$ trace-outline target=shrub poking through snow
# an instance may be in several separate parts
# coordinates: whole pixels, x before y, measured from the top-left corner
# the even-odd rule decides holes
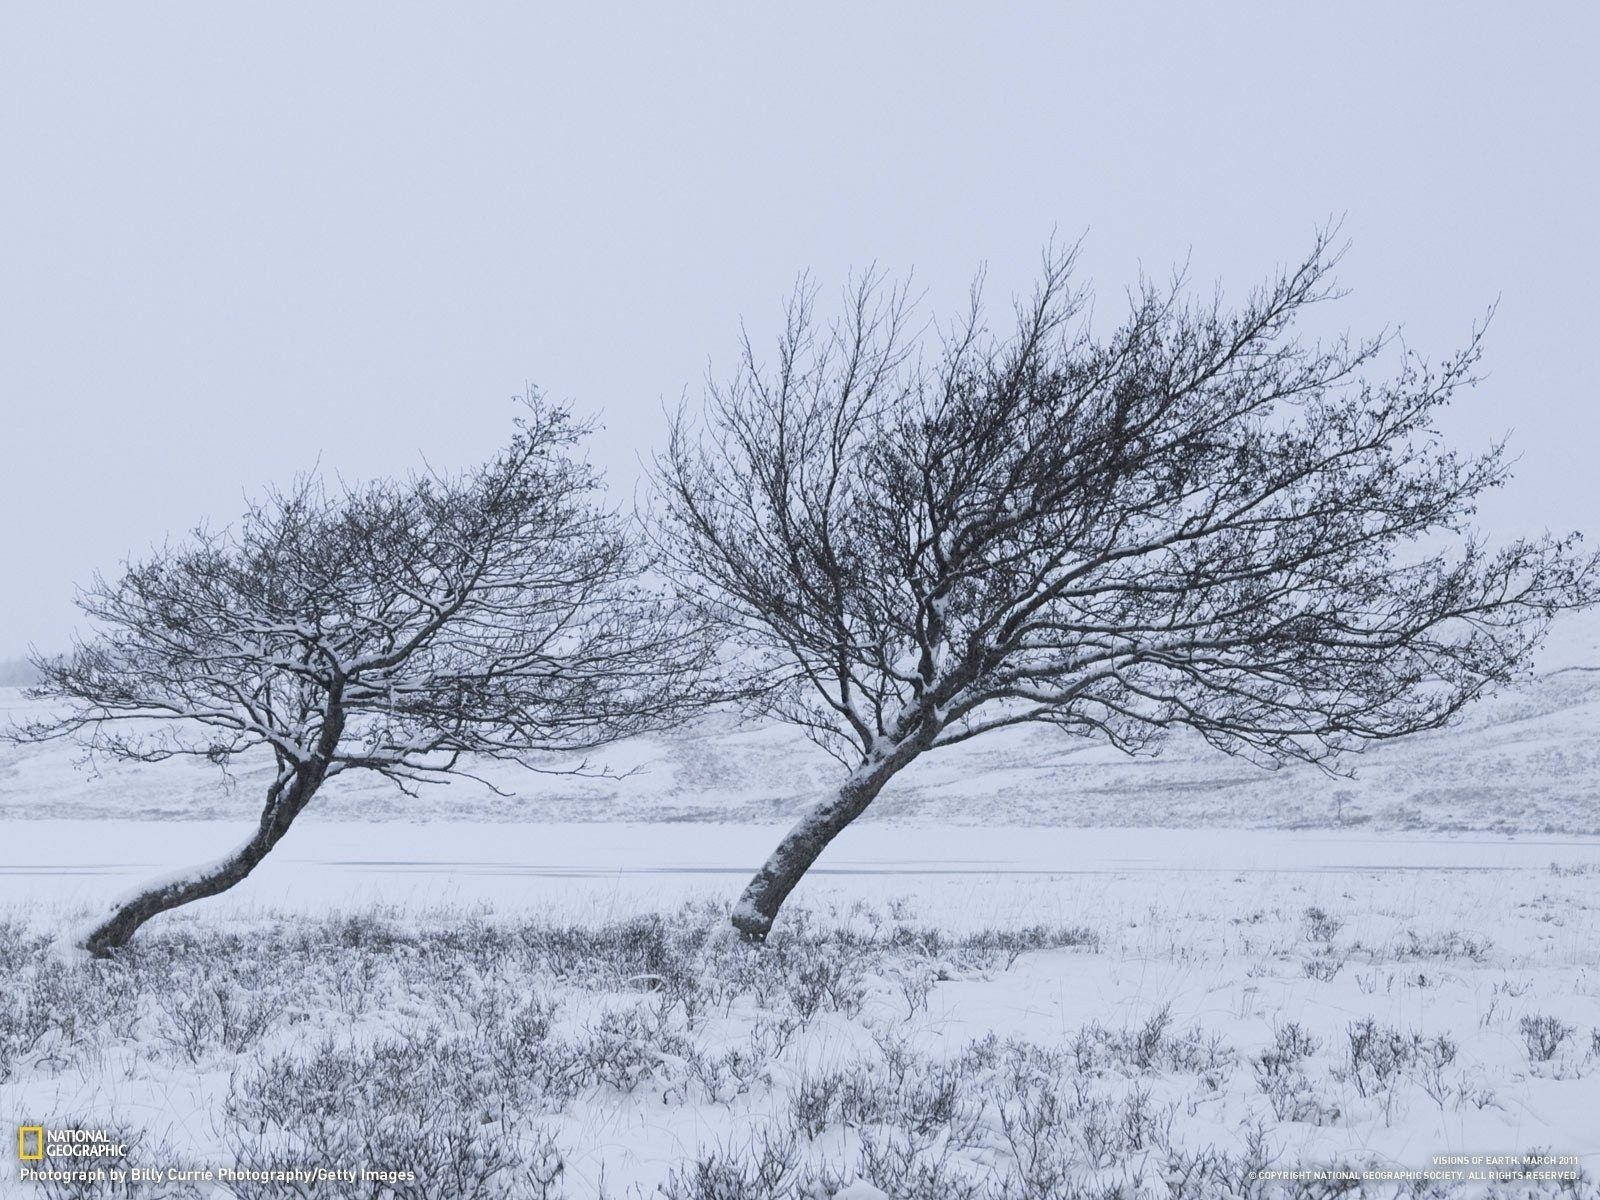
[[[1304,1063],[1318,1050],[1318,1042],[1297,1023],[1289,1022],[1275,1028],[1273,1045],[1254,1060],[1254,1069],[1258,1088],[1267,1098],[1276,1117],[1281,1121],[1304,1122],[1317,1125],[1328,1124],[1338,1119],[1340,1110],[1323,1099],[1307,1074]]]
[[[0,925],[0,1030],[12,1046],[6,1095],[62,1098],[34,1109],[46,1123],[125,1129],[145,1160],[177,1127],[130,1127],[121,1112],[83,1113],[67,1102],[89,1086],[117,1096],[193,1096],[192,1145],[160,1150],[165,1166],[201,1158],[264,1171],[320,1162],[412,1171],[414,1180],[374,1180],[337,1191],[364,1200],[546,1200],[606,1195],[615,1200],[836,1200],[838,1194],[908,1200],[1044,1200],[1080,1196],[1208,1200],[1215,1195],[1272,1196],[1251,1174],[1314,1138],[1332,1164],[1371,1145],[1374,1123],[1419,1102],[1465,1113],[1496,1104],[1484,1066],[1448,1036],[1403,1030],[1371,1017],[1342,1026],[1286,1020],[1246,1059],[1229,1029],[1189,1020],[1177,1004],[1141,1008],[1116,1025],[1091,1022],[1039,1034],[950,1037],[946,988],[971,1012],[1015,1013],[1015,989],[1037,981],[1038,962],[1005,976],[1018,942],[1065,941],[1082,955],[1094,936],[935,932],[864,911],[830,919],[803,909],[760,950],[722,936],[727,907],[696,903],[664,914],[585,923],[453,915],[403,920],[391,911],[314,919],[262,919],[221,929],[185,916],[144,934],[113,960],[58,959],[25,932]],[[244,1200],[325,1193],[239,1179],[220,1192]],[[1575,1042],[1570,1026],[1529,1018],[1561,1062]],[[928,1007],[908,1011],[903,979],[933,970]],[[1285,957],[1277,981],[1298,994],[1312,991]],[[176,1184],[129,1195],[199,1197]],[[1298,909],[1286,907],[1283,947],[1293,946]],[[1118,964],[1061,960],[1070,973]]]
[[[1344,1076],[1354,1084],[1362,1098],[1369,1098],[1385,1092],[1415,1059],[1421,1035],[1403,1033],[1396,1028],[1381,1025],[1370,1017],[1351,1024],[1348,1028],[1348,1063]]]
[[[1540,1014],[1523,1017],[1518,1025],[1524,1039],[1530,1063],[1542,1063],[1551,1061],[1571,1035],[1576,1032],[1576,1028],[1551,1015]]]
[[[1345,922],[1318,906],[1312,906],[1305,910],[1304,917],[1307,937],[1310,941],[1327,945],[1331,944],[1343,928]]]
[[[1404,939],[1394,945],[1393,956],[1400,960],[1447,959],[1464,958],[1475,963],[1483,963],[1487,960],[1494,943],[1489,938],[1456,930],[1437,931],[1425,934],[1407,929]]]

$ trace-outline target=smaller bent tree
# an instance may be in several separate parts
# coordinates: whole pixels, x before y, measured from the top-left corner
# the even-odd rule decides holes
[[[1335,254],[1322,234],[1310,255],[1233,308],[1185,300],[1183,283],[1140,289],[1118,328],[1098,338],[1077,318],[1087,299],[1070,285],[1072,254],[1047,252],[1041,282],[1004,337],[986,333],[979,303],[930,351],[909,336],[906,294],[870,278],[850,293],[844,318],[819,329],[805,288],[791,304],[773,365],[763,365],[747,339],[733,379],[709,385],[703,423],[680,413],[655,471],[664,506],[656,538],[680,585],[736,631],[765,712],[799,724],[847,767],[837,791],[797,823],[745,889],[732,921],[747,939],[764,940],[783,901],[821,852],[918,756],[1008,726],[1035,721],[1132,751],[1155,749],[1166,732],[1186,727],[1220,750],[1272,765],[1292,759],[1326,764],[1361,745],[1436,727],[1524,666],[1555,612],[1594,601],[1596,560],[1578,555],[1575,535],[1486,547],[1468,526],[1477,498],[1509,477],[1502,446],[1462,458],[1441,446],[1435,419],[1454,391],[1471,383],[1479,342],[1434,369],[1406,354],[1386,381],[1365,379],[1389,339],[1309,344],[1295,335],[1296,317],[1329,294]]]
[[[33,695],[53,702],[53,716],[12,732],[31,742],[73,736],[116,758],[148,762],[189,754],[224,763],[246,752],[266,752],[275,766],[258,826],[245,843],[213,864],[150,884],[114,906],[83,938],[84,949],[101,956],[123,945],[153,915],[232,888],[260,863],[327,781],[352,770],[376,771],[406,790],[472,773],[473,763],[493,758],[548,770],[550,752],[577,752],[672,721],[685,711],[710,647],[700,628],[641,582],[645,564],[621,521],[594,503],[600,477],[571,453],[588,429],[534,395],[507,447],[487,463],[458,475],[425,474],[353,488],[331,488],[313,477],[252,506],[234,531],[198,531],[182,546],[164,548],[111,582],[98,578],[78,602],[100,631],[64,657],[36,659],[43,681]]]

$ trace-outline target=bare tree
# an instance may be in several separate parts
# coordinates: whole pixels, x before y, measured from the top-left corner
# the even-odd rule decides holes
[[[911,331],[906,293],[872,277],[850,292],[842,320],[821,328],[813,318],[814,290],[799,289],[770,367],[748,342],[730,381],[709,383],[703,422],[681,412],[655,472],[663,497],[659,542],[678,581],[735,630],[765,710],[800,725],[848,768],[836,792],[800,819],[746,888],[732,921],[747,938],[764,939],[783,900],[827,845],[917,756],[1008,726],[1034,721],[1133,751],[1156,749],[1164,732],[1185,727],[1221,750],[1271,765],[1294,759],[1326,764],[1363,744],[1441,726],[1473,698],[1516,674],[1558,610],[1596,599],[1596,560],[1579,556],[1575,535],[1487,547],[1468,527],[1476,499],[1509,478],[1503,445],[1463,458],[1441,445],[1434,419],[1456,390],[1472,383],[1480,339],[1434,369],[1404,351],[1387,380],[1366,378],[1392,338],[1312,344],[1296,335],[1296,317],[1329,295],[1336,254],[1323,234],[1306,260],[1269,281],[1237,308],[1188,300],[1183,279],[1139,289],[1116,330],[1095,337],[1071,280],[1072,252],[1047,251],[1039,286],[1003,337],[986,332],[977,290],[968,317],[935,341]]]
[[[152,915],[232,888],[258,865],[327,781],[352,770],[376,771],[406,790],[470,773],[473,763],[495,759],[551,770],[550,752],[578,752],[673,720],[693,695],[708,640],[640,581],[644,563],[622,523],[595,503],[598,475],[571,454],[587,428],[533,395],[507,448],[482,466],[457,475],[426,473],[356,488],[331,487],[311,476],[251,507],[235,530],[196,531],[184,544],[163,548],[112,582],[97,577],[78,602],[101,631],[65,656],[36,660],[43,681],[34,694],[56,702],[54,716],[13,732],[26,741],[74,736],[117,758],[149,762],[193,754],[220,763],[263,748],[276,764],[258,826],[241,846],[215,863],[148,886],[116,907],[85,936],[84,947],[99,956],[124,944]]]

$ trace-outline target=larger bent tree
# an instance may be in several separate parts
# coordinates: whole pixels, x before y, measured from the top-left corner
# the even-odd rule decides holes
[[[486,760],[509,760],[541,770],[555,752],[575,753],[674,719],[694,692],[707,641],[640,582],[640,556],[619,521],[595,503],[599,479],[570,452],[585,430],[564,411],[533,397],[509,446],[487,463],[458,475],[423,474],[348,490],[309,479],[252,507],[234,530],[197,532],[183,544],[160,550],[113,581],[98,579],[79,600],[99,631],[65,656],[37,661],[53,716],[13,732],[31,741],[76,736],[112,756],[146,762],[190,754],[223,763],[247,752],[267,756],[272,768],[259,823],[242,845],[215,863],[147,885],[118,903],[84,935],[83,947],[99,956],[123,945],[151,916],[234,887],[258,865],[328,782],[349,771],[377,772],[405,789],[470,773]]]
[[[798,724],[845,763],[838,790],[804,815],[746,887],[732,920],[747,939],[764,939],[785,898],[824,849],[919,755],[1029,721],[1133,751],[1156,748],[1165,732],[1187,728],[1220,750],[1271,765],[1294,759],[1328,764],[1364,744],[1439,727],[1482,692],[1515,676],[1558,610],[1595,599],[1596,564],[1568,538],[1539,537],[1489,548],[1469,528],[1476,500],[1509,477],[1502,448],[1462,457],[1442,446],[1435,420],[1454,392],[1472,383],[1479,342],[1431,369],[1384,339],[1311,343],[1296,335],[1297,317],[1329,294],[1334,254],[1321,236],[1310,255],[1233,306],[1187,300],[1182,283],[1138,290],[1117,328],[1096,336],[1067,254],[1047,253],[1037,290],[1002,334],[987,333],[979,304],[934,344],[918,344],[903,292],[870,280],[849,294],[842,318],[822,326],[813,319],[813,293],[798,293],[770,364],[748,344],[730,380],[710,383],[702,414],[680,413],[656,471],[664,506],[657,537],[679,582],[735,630],[765,711]]]

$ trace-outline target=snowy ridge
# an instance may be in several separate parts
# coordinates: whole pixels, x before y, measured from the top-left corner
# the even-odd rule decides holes
[[[1136,759],[1041,728],[1009,730],[926,756],[892,782],[863,820],[953,824],[1182,827],[1347,827],[1600,833],[1600,623],[1591,613],[1561,622],[1528,684],[1479,703],[1450,729],[1376,747],[1346,763],[1354,778],[1332,778],[1304,766],[1268,771],[1219,755],[1194,739],[1175,739],[1159,757]],[[358,773],[331,782],[305,815],[306,819],[781,822],[823,797],[842,775],[838,764],[786,727],[748,728],[720,716],[669,736],[631,739],[592,759],[612,772],[610,779],[531,774],[499,763],[482,764],[482,773],[513,797],[467,782],[426,789],[414,800],[376,777]],[[204,763],[175,760],[157,765],[85,764],[76,747],[55,744],[39,747],[0,746],[0,818],[252,818],[271,773],[266,760],[244,763],[229,779]],[[17,689],[0,689],[0,720],[30,707]]]

